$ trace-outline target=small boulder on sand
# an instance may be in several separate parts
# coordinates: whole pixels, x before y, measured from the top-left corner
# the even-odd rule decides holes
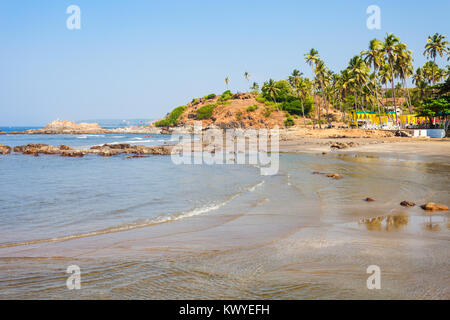
[[[415,203],[407,201],[403,201],[399,204],[402,206],[407,207],[411,207],[415,206]]]
[[[364,199],[364,201],[368,202],[372,202],[376,201],[372,198],[368,197]]]
[[[432,203],[434,202],[429,202],[421,206],[422,209],[428,211],[447,211],[448,209],[448,207],[442,204]]]
[[[337,179],[342,179],[342,175],[341,177],[340,175],[336,173],[331,173],[333,174],[327,174],[326,176],[330,178]]]

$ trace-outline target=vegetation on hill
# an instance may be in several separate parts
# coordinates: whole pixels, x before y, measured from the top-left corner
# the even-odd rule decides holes
[[[444,35],[436,34],[428,37],[423,54],[430,60],[414,71],[412,63],[412,51],[391,32],[382,40],[374,39],[370,41],[368,48],[350,59],[347,67],[339,72],[333,72],[328,68],[316,49],[309,50],[304,56],[304,60],[311,69],[313,77],[309,79],[296,69],[285,79],[279,80],[270,79],[261,86],[255,82],[250,86],[250,74],[245,71],[244,76],[252,93],[250,104],[241,103],[240,118],[246,119],[242,112],[252,113],[259,109],[258,114],[268,118],[283,111],[287,113],[284,123],[287,127],[295,124],[295,119],[302,117],[306,126],[306,117],[311,117],[318,126],[336,119],[336,112],[344,119],[346,112],[354,111],[375,112],[380,116],[388,111],[388,106],[400,106],[407,112],[417,112],[428,117],[444,116],[448,113],[448,82],[450,71],[450,65],[443,69],[437,65],[438,58],[449,58],[450,50],[449,43]],[[202,98],[193,99],[189,107],[196,106],[194,110],[196,118],[201,120],[210,119],[218,106],[231,104],[233,99],[239,99],[239,95],[233,94],[229,89],[221,95],[210,94]],[[179,117],[186,109],[179,107],[165,118],[156,125],[176,125]],[[408,88],[408,83],[411,78],[416,88]],[[228,89],[230,78],[226,76],[225,83]],[[321,118],[325,112],[325,121]],[[442,88],[447,88],[445,93]],[[444,80],[445,84],[440,83]]]
[[[154,123],[156,127],[172,126],[176,126],[178,123],[178,119],[184,111],[186,108],[186,106],[184,105],[176,108],[164,119],[161,120]]]

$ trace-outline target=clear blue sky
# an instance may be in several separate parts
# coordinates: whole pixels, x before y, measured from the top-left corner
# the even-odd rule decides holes
[[[350,1],[250,0],[227,1],[197,0],[172,1],[116,0],[1,0],[0,5],[0,125],[42,125],[57,118],[72,120],[103,118],[117,119],[162,117],[167,111],[196,97],[225,91],[224,77],[230,76],[230,89],[244,91],[247,85],[242,73],[248,71],[252,76],[251,80],[261,83],[269,78],[284,79],[295,67],[309,76],[311,72],[303,59],[303,54],[312,47],[317,49],[327,65],[335,72],[345,68],[350,58],[364,49],[372,38],[383,38],[387,32],[393,32],[414,51],[415,67],[424,63],[423,49],[427,36],[436,32],[450,36],[449,0],[417,1],[376,1],[354,0]],[[373,3],[381,7],[382,30],[367,30],[366,25],[366,8]],[[67,30],[66,25],[66,8],[73,3],[81,8],[81,30]],[[441,67],[447,63],[443,60],[438,60]]]

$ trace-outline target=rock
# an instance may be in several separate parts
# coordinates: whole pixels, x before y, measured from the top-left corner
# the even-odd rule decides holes
[[[368,196],[365,200],[364,198],[364,201],[369,202],[374,202],[375,200],[369,197]]]
[[[111,149],[118,149],[122,150],[130,148],[132,146],[129,144],[104,144],[103,147],[109,147]]]
[[[407,201],[403,201],[399,204],[402,206],[406,207],[410,207],[415,206],[415,203]]]
[[[0,134],[6,134],[6,132],[2,131],[0,131]]]
[[[398,130],[395,132],[395,136],[402,137],[411,137],[411,133],[410,135],[409,133],[405,131]]]
[[[328,153],[326,152],[322,152],[322,155],[326,155]]]
[[[337,179],[342,179],[342,175],[341,177],[340,175],[336,173],[331,173],[333,174],[327,174],[326,176],[330,178]]]
[[[127,156],[126,159],[141,158],[146,158],[150,156],[142,155],[133,155],[131,156]]]
[[[323,174],[321,172],[315,171],[311,173],[316,175],[319,174]]]
[[[447,211],[448,209],[448,207],[444,205],[440,204],[438,204],[431,202],[429,202],[421,206],[422,209],[428,211]]]
[[[10,147],[6,145],[0,144],[0,154],[7,154],[11,153],[11,149],[12,151],[11,147]]]
[[[61,152],[61,156],[68,157],[83,157],[85,154],[81,151],[77,151],[68,150]]]
[[[59,149],[64,151],[67,150],[71,150],[73,149],[69,146],[65,145],[61,145],[60,144]]]

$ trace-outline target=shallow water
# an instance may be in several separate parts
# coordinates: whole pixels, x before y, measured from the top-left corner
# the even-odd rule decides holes
[[[449,260],[450,221],[447,213],[428,215],[418,207],[402,208],[398,203],[405,199],[420,204],[427,201],[449,204],[450,164],[434,163],[427,158],[415,156],[349,155],[334,153],[325,156],[306,154],[280,154],[280,172],[273,176],[261,176],[257,167],[241,165],[190,165],[176,166],[165,156],[126,160],[123,156],[108,158],[91,155],[81,159],[71,159],[54,156],[31,157],[22,155],[0,156],[2,179],[0,197],[0,298],[84,298],[207,299],[246,298],[250,299],[359,298],[450,298]],[[79,265],[82,272],[82,290],[66,289],[66,267],[73,264]],[[382,272],[382,290],[367,290],[368,265],[379,265]],[[344,177],[340,180],[330,179],[313,171],[328,173],[337,172]],[[68,145],[76,145],[78,137],[63,137]],[[87,137],[89,143],[96,144],[96,137]],[[367,197],[375,198],[375,203],[362,201]]]

